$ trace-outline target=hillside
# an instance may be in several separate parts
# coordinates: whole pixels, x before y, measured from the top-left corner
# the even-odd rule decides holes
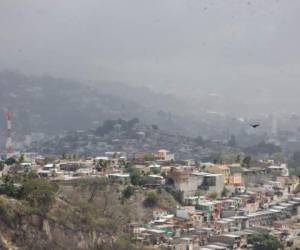
[[[133,222],[143,223],[152,218],[152,209],[144,207],[143,203],[147,191],[137,188],[133,197],[128,200],[121,199],[121,192],[124,186],[118,184],[110,185],[98,182],[101,180],[81,180],[72,182],[57,183],[58,189],[53,198],[53,200],[45,209],[45,197],[40,195],[46,195],[47,189],[43,188],[38,194],[32,190],[29,197],[18,199],[10,198],[4,195],[0,195],[0,249],[31,249],[73,249],[99,249],[97,250],[137,249],[131,244],[126,232],[126,227],[128,223]],[[159,196],[159,201],[157,207],[169,210],[175,208],[176,203],[172,197],[167,193],[163,191]],[[94,192],[92,200],[91,198],[91,192]],[[36,202],[32,203],[33,196]],[[93,189],[96,185],[97,190]]]
[[[14,128],[17,133],[21,131],[23,135],[27,134],[40,132],[48,134],[57,134],[65,130],[87,129],[101,123],[105,120],[110,119],[124,118],[128,119],[136,117],[146,122],[156,123],[161,126],[176,130],[180,130],[184,128],[183,124],[184,118],[179,115],[187,106],[173,97],[155,93],[146,88],[136,88],[123,84],[106,82],[92,83],[81,83],[74,81],[43,76],[44,77],[26,76],[21,74],[8,72],[2,72],[0,75],[0,88],[5,91],[0,91],[0,106],[4,109],[6,108],[12,111],[14,115]],[[3,129],[5,124],[3,116],[0,116],[0,128]]]
[[[76,130],[83,130],[100,126],[103,122],[109,119],[124,119],[128,120],[136,117],[142,122],[149,125],[154,124],[172,133],[177,133],[190,136],[196,136],[201,135],[205,137],[225,138],[230,136],[229,126],[234,130],[241,128],[241,123],[231,117],[216,113],[205,112],[201,106],[194,107],[190,106],[189,101],[178,99],[174,96],[162,94],[158,89],[154,92],[144,87],[135,87],[121,83],[111,82],[93,82],[82,83],[70,80],[45,76],[27,76],[19,73],[9,72],[0,72],[0,88],[5,91],[0,91],[0,105],[2,112],[7,109],[13,112],[13,121],[14,141],[24,142],[26,135],[30,135],[33,140],[41,136],[58,135],[65,131]],[[4,139],[5,124],[4,115],[0,115],[0,140]]]
[[[118,119],[116,120],[107,120],[102,125],[95,129],[75,131],[69,131],[59,136],[55,136],[47,140],[35,143],[27,150],[49,155],[76,154],[89,156],[93,155],[95,156],[103,154],[106,152],[126,152],[129,158],[138,152],[156,152],[157,150],[165,148],[176,154],[176,159],[205,159],[219,152],[232,152],[238,150],[237,148],[229,147],[226,143],[214,142],[210,140],[205,140],[201,137],[195,138],[166,131],[155,125],[148,125],[141,122],[136,118],[129,120]]]

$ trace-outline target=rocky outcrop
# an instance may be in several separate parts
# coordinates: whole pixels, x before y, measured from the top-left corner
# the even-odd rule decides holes
[[[133,248],[115,248],[114,245],[120,237],[126,237],[126,225],[130,222],[136,222],[143,223],[152,217],[152,210],[143,207],[143,201],[145,197],[145,193],[142,189],[136,190],[135,195],[129,200],[122,200],[120,196],[124,186],[118,186],[109,185],[98,190],[93,201],[89,202],[90,192],[89,184],[83,183],[76,185],[71,185],[65,184],[60,186],[59,195],[56,195],[55,200],[47,212],[42,213],[36,208],[30,207],[25,201],[13,199],[3,195],[0,196],[0,249],[38,250],[43,249],[68,250],[103,249],[135,249]],[[172,197],[163,191],[160,195],[159,204],[161,208],[171,208],[176,205]],[[104,245],[109,248],[103,248]]]

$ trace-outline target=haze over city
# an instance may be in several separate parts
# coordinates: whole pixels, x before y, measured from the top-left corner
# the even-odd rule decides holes
[[[300,250],[300,48],[300,1],[294,0],[22,0],[0,0],[0,250],[264,250]]]
[[[300,52],[299,48],[300,36],[298,30],[300,3],[296,1],[283,1],[277,0],[251,1],[171,0],[158,1],[134,0],[129,1],[117,0],[102,1],[58,0],[44,1],[32,0],[26,1],[2,0],[0,4],[0,27],[1,31],[0,70],[19,71],[26,74],[43,75],[75,79],[84,82],[108,81],[125,83],[135,86],[146,86],[158,92],[169,93],[185,98],[185,101],[205,105],[200,99],[207,95],[223,105],[228,98],[242,103],[247,102],[245,109],[255,111],[261,105],[268,110],[274,111],[270,106],[275,105],[277,110],[297,110],[293,107],[298,104],[300,69]]]

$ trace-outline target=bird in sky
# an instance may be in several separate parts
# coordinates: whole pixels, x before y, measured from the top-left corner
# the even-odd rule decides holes
[[[260,124],[256,124],[258,123],[254,124],[250,124],[250,125],[252,128],[256,128],[260,126]]]

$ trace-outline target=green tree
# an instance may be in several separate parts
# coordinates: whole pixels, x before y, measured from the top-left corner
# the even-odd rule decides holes
[[[133,185],[139,185],[141,184],[142,176],[139,170],[135,168],[134,167],[131,171],[130,176],[132,186]]]
[[[134,188],[132,186],[128,186],[123,190],[122,195],[122,197],[126,199],[129,199],[134,193]]]
[[[3,183],[0,187],[0,192],[1,194],[5,194],[8,196],[15,198],[20,198],[22,195],[23,188],[22,185],[16,184],[14,179],[10,176],[8,175],[4,175],[6,176],[2,177]]]
[[[247,156],[243,159],[242,164],[242,166],[248,168],[250,168],[252,159],[251,156]]]
[[[144,201],[144,205],[147,207],[155,207],[157,205],[158,201],[158,196],[157,192],[153,191],[150,191],[147,195],[146,199]]]
[[[106,160],[101,159],[100,161],[99,159],[98,165],[98,169],[99,167],[102,171],[106,171],[109,167],[109,162]]]
[[[160,168],[155,167],[151,169],[151,171],[152,173],[157,175],[160,174],[161,171]]]
[[[150,152],[148,152],[144,154],[144,161],[153,161],[154,159],[154,154]]]
[[[17,162],[16,159],[15,160],[12,156],[11,158],[8,158],[5,162],[6,165],[12,165],[16,163]]]
[[[56,185],[46,180],[42,179],[29,179],[24,182],[24,199],[28,201],[31,206],[38,208],[40,208],[42,212],[46,211],[52,202],[57,189]]]
[[[235,163],[241,163],[241,155],[238,154],[236,158]]]
[[[274,250],[283,249],[282,245],[281,244],[278,239],[271,235],[266,233],[257,233],[255,234],[250,236],[249,239],[249,243],[253,245],[253,249],[256,250]]]

